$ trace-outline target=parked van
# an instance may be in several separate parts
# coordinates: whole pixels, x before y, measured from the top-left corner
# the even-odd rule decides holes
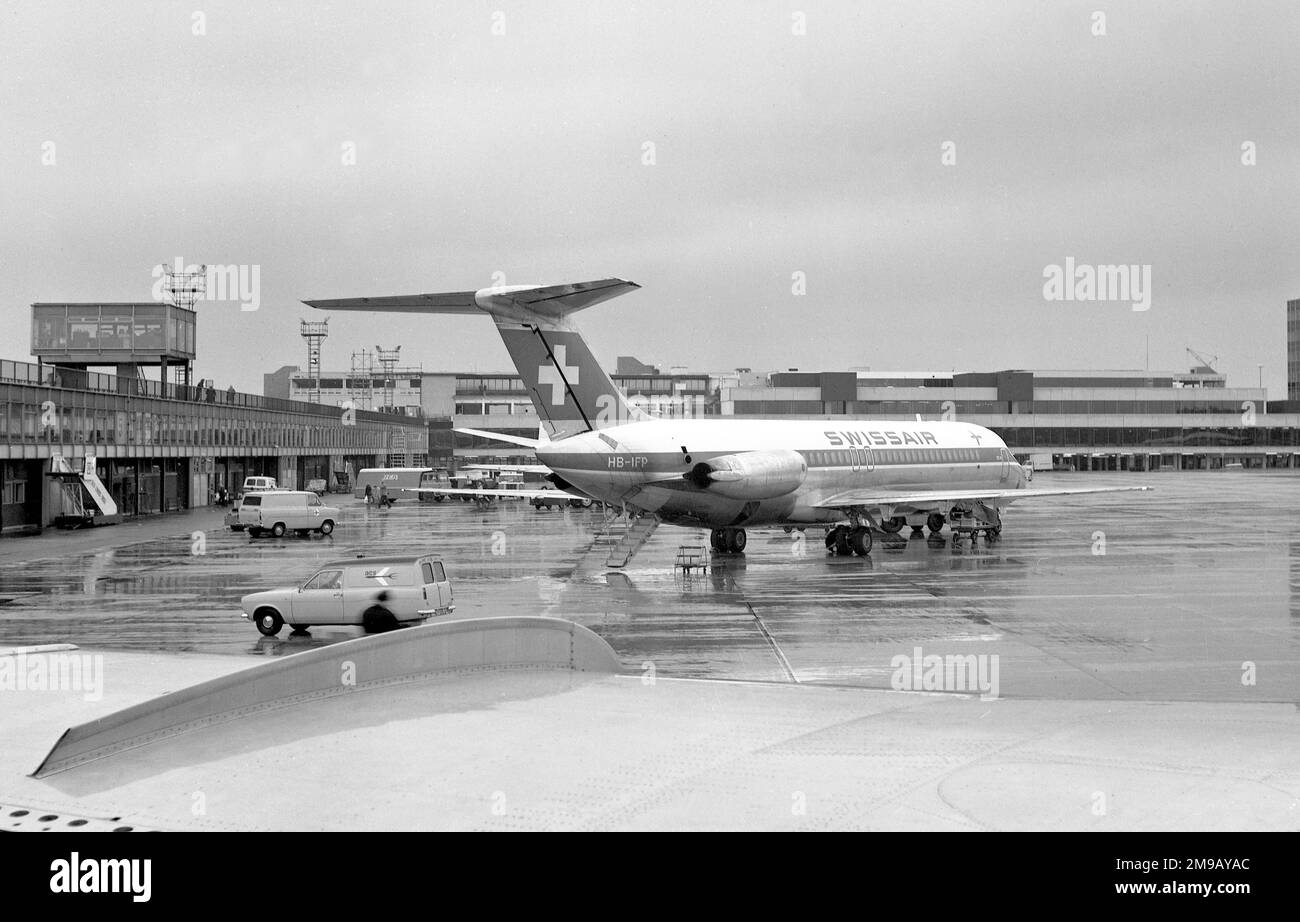
[[[246,494],[253,492],[263,492],[278,489],[276,478],[264,476],[250,476],[245,478],[241,493]]]
[[[423,471],[418,482],[421,488],[433,490],[440,487],[453,488],[454,486],[446,468],[438,468]],[[440,493],[420,493],[416,495],[420,503],[442,503],[448,495]]]
[[[385,630],[454,612],[452,590],[441,559],[433,555],[348,558],[327,563],[299,586],[252,593],[241,598],[243,617],[253,621],[264,636],[274,636],[285,623],[299,633],[315,625],[362,625],[370,632]]]
[[[309,491],[293,491],[285,490],[245,494],[239,509],[239,521],[254,538],[268,532],[278,538],[290,530],[302,535],[314,530],[326,535],[332,532],[339,517],[339,508],[323,504],[319,496]]]
[[[378,503],[381,487],[386,487],[389,498],[394,501],[404,497],[412,498],[420,494],[414,493],[401,493],[404,488],[416,489],[420,486],[421,475],[433,469],[423,468],[377,468],[363,469],[358,473],[353,492],[354,498],[365,499],[366,487],[370,487],[374,501]]]

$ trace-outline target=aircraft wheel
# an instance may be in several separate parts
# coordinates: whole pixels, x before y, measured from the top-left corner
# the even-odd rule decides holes
[[[824,540],[825,546],[828,551],[835,549],[842,526],[835,526],[827,531]]]
[[[836,538],[834,550],[837,556],[850,556],[853,552],[850,538],[851,532],[849,528],[845,527],[841,527],[838,531]]]
[[[851,533],[849,539],[849,543],[853,552],[859,556],[866,556],[870,553],[873,543],[873,538],[870,529],[866,527],[857,527]]]
[[[723,530],[719,529],[712,529],[710,537],[711,547],[715,552],[722,553],[726,551],[726,543]]]
[[[931,513],[927,518],[927,527],[932,534],[938,534],[942,529],[944,524],[945,518],[941,513]]]
[[[727,542],[728,550],[734,553],[743,553],[747,544],[747,537],[745,529],[741,528],[735,528],[729,530],[728,538]]]
[[[895,516],[890,519],[884,521],[881,525],[881,530],[888,534],[895,534],[901,531],[906,523],[905,517],[900,516]]]

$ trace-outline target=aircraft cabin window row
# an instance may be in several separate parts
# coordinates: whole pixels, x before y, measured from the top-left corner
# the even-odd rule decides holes
[[[877,465],[904,464],[968,463],[978,462],[995,463],[1001,459],[998,449],[961,448],[893,449],[871,448],[870,453],[870,463]],[[868,463],[868,451],[864,449],[849,450],[838,449],[834,450],[815,450],[803,452],[810,467],[827,467],[863,465]]]

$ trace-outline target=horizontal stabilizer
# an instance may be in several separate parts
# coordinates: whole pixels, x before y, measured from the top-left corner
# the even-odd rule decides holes
[[[498,286],[469,291],[374,297],[310,300],[302,302],[318,310],[420,313],[437,314],[473,314],[482,312],[511,319],[523,319],[530,315],[539,319],[556,321],[568,314],[581,310],[640,287],[635,283],[619,279],[600,280],[551,286]]]
[[[323,310],[460,314],[476,314],[481,312],[475,300],[476,291],[460,292],[319,300],[302,302],[312,307]]]

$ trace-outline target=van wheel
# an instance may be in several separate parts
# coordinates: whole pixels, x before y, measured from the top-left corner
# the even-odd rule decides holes
[[[271,534],[277,538],[281,537],[285,534],[286,526],[281,522],[276,522],[271,529]]]
[[[334,522],[331,520],[325,520],[322,524],[319,530],[322,535],[330,535],[334,529]]]
[[[376,605],[367,610],[363,615],[363,628],[366,633],[380,633],[395,630],[399,625],[394,615],[386,609]]]
[[[265,636],[276,636],[283,625],[283,620],[279,613],[273,609],[259,609],[256,614],[256,622],[259,632]]]
[[[255,538],[262,536],[262,529],[255,527],[249,527],[247,530],[250,537]]]

